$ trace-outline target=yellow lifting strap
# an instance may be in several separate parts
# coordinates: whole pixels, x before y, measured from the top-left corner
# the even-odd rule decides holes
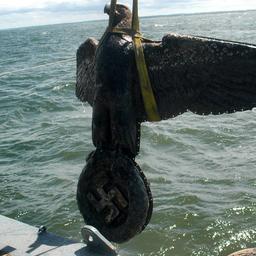
[[[133,0],[133,6],[132,29],[132,34],[135,53],[135,57],[140,83],[141,91],[144,103],[144,105],[147,115],[149,121],[159,121],[161,120],[152,88],[145,59],[142,42],[142,37],[140,33],[140,29],[138,11],[138,0]],[[115,31],[113,28],[117,0],[111,0],[111,6],[109,22],[109,31]]]

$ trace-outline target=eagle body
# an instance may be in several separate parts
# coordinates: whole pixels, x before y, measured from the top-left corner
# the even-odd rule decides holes
[[[161,120],[171,118],[187,111],[202,115],[229,113],[240,111],[250,110],[256,106],[256,45],[204,37],[173,34],[167,34],[159,41],[143,40],[143,47],[146,63],[152,88]],[[77,54],[77,74],[76,95],[81,101],[88,102],[93,108],[93,140],[96,147],[104,147],[111,144],[111,148],[119,148],[133,156],[138,153],[140,123],[148,120],[143,101],[135,61],[134,50],[131,37],[120,34],[107,33],[100,42],[94,39],[89,39],[79,47]],[[117,12],[114,25],[118,28],[126,28],[131,26],[131,13],[127,7],[122,5],[117,5]]]
[[[137,70],[134,69],[134,56],[133,47],[130,41],[123,39],[121,35],[108,33],[98,48],[95,61],[96,65],[96,88],[94,96],[93,109],[92,132],[93,143],[97,148],[114,150],[118,150],[133,158],[136,156],[139,150],[138,145],[139,133],[138,135],[139,125],[136,118],[136,110],[133,96],[134,94],[133,72]]]

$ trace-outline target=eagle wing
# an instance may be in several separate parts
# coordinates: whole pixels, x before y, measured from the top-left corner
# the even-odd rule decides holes
[[[213,114],[230,113],[236,111],[249,110],[256,106],[256,45],[247,44],[202,37],[186,36],[173,34],[169,34],[164,37],[160,43],[144,43],[144,49],[145,57],[153,90],[161,119],[166,119],[181,114],[188,110],[198,114]]]
[[[76,90],[76,96],[83,102],[88,102],[92,107],[93,105],[93,101],[96,88],[95,66],[95,62],[96,50],[99,42],[95,39],[93,38],[89,38],[81,45],[77,51],[77,59]]]
[[[164,36],[161,42],[145,41],[143,45],[145,57],[153,90],[161,119],[166,119],[178,115],[187,111],[191,111],[198,114],[213,114],[230,113],[236,111],[249,110],[256,106],[256,45],[247,44],[202,37],[169,34]],[[98,41],[92,38],[88,38],[79,48],[77,52],[77,72],[76,95],[82,102],[88,102],[92,107],[96,88],[95,69],[95,58]],[[141,122],[148,120],[145,112],[138,82],[137,72],[133,72],[136,76],[133,80],[135,84],[135,103],[137,111],[137,120]]]

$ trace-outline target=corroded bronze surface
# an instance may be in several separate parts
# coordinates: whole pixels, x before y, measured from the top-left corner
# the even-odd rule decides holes
[[[115,242],[125,242],[143,230],[148,223],[151,217],[153,205],[153,201],[149,187],[145,177],[135,162],[124,155],[112,151],[103,151],[97,150],[91,154],[83,171],[79,179],[77,194],[77,199],[79,208],[84,218],[86,223],[95,227],[109,240]]]

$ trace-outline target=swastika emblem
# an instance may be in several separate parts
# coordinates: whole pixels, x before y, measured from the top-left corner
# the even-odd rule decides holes
[[[105,191],[104,186],[107,184],[102,185],[96,189],[96,193],[90,192],[86,195],[89,201],[93,206],[98,213],[104,212],[104,219],[106,224],[111,224],[120,214],[120,212],[128,206],[128,202],[127,201],[121,192],[117,187],[113,187],[109,192]]]

